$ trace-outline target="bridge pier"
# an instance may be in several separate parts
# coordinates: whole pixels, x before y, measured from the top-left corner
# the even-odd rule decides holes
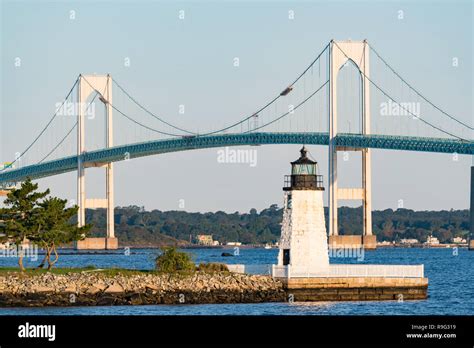
[[[80,241],[77,241],[75,246],[77,250],[114,250],[118,249],[118,239],[114,237],[115,238],[99,237],[90,237]]]
[[[85,218],[86,208],[105,208],[107,217],[106,238],[86,238],[75,245],[76,249],[118,249],[118,241],[114,233],[114,185],[113,162],[86,164],[83,163],[83,156],[85,152],[85,139],[84,106],[87,99],[92,93],[99,92],[99,99],[104,103],[106,110],[106,115],[105,119],[106,127],[106,148],[113,147],[113,127],[112,108],[110,104],[112,101],[112,81],[110,75],[100,75],[102,76],[90,75],[84,76],[80,74],[78,88],[78,100],[79,104],[78,113],[78,132],[77,137],[78,141],[77,145],[78,153],[78,170],[77,186],[78,204],[79,208],[78,213],[78,227],[85,226]],[[96,167],[105,168],[106,172],[106,199],[87,199],[85,187],[85,169],[88,167]]]
[[[372,234],[371,197],[371,151],[367,148],[356,148],[338,147],[336,139],[338,133],[337,126],[337,77],[342,66],[350,59],[363,74],[361,79],[362,131],[363,135],[370,135],[370,106],[369,81],[363,75],[369,76],[369,49],[366,41],[337,41],[332,40],[330,44],[329,81],[329,193],[329,243],[331,247],[358,247],[363,246],[368,249],[376,249],[376,236]],[[362,182],[360,188],[339,188],[337,178],[337,151],[362,151]],[[361,200],[363,213],[363,236],[338,236],[338,200]]]

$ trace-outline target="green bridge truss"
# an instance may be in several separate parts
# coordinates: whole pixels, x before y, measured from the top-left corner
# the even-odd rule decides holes
[[[246,134],[228,134],[205,136],[189,136],[164,140],[160,140],[117,146],[106,149],[97,150],[84,153],[81,158],[84,163],[89,164],[120,161],[140,157],[172,152],[229,146],[277,144],[329,145],[329,133],[248,133]],[[474,154],[474,142],[439,138],[427,138],[404,136],[371,135],[349,134],[338,134],[335,140],[338,146],[352,148],[363,148],[386,149],[440,153]],[[78,156],[76,155],[16,169],[6,170],[0,173],[0,184],[22,181],[28,177],[35,179],[59,174],[76,170],[78,163]]]

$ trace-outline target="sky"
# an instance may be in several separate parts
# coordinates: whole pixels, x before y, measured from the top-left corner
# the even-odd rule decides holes
[[[367,40],[405,77],[428,98],[464,122],[473,124],[473,6],[471,1],[412,1],[408,2],[354,1],[232,1],[220,2],[208,1],[176,2],[154,1],[6,1],[1,2],[0,162],[9,161],[26,148],[48,121],[79,74],[110,74],[145,106],[176,125],[203,132],[229,124],[256,110],[303,70],[330,40]],[[255,156],[255,163],[222,163],[220,149],[197,150],[144,157],[115,164],[115,206],[137,205],[150,209],[170,210],[247,212],[252,208],[259,210],[283,202],[283,177],[290,172],[289,162],[297,159],[301,145],[268,145],[240,148]],[[471,157],[387,150],[372,150],[372,173],[373,209],[381,209],[402,207],[417,210],[468,209]],[[76,172],[38,180],[41,188],[51,187],[53,195],[76,200]],[[357,186],[360,181],[360,154],[350,153],[348,160],[339,162],[340,187]],[[105,181],[102,169],[87,169],[87,198],[103,198]],[[327,146],[308,146],[311,155],[317,162],[327,184]],[[88,122],[86,137],[89,148],[100,147],[98,138],[104,132],[98,122]],[[116,136],[131,136],[137,131],[114,114]],[[41,146],[52,148],[56,138],[47,136]],[[142,113],[140,117],[155,128],[160,124]],[[124,97],[114,90],[114,101],[124,104]],[[339,202],[343,205],[358,206],[360,202]],[[61,119],[62,125],[71,124],[71,119]],[[185,113],[180,113],[180,105],[185,105]]]

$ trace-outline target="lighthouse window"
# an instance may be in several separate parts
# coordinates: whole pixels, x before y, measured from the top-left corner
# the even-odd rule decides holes
[[[295,175],[315,175],[316,173],[316,169],[314,164],[299,164],[293,166],[292,174]]]
[[[288,194],[287,199],[287,209],[292,209],[292,195],[290,194]]]

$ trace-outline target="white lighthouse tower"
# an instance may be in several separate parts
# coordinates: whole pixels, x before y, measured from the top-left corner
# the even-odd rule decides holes
[[[324,187],[323,186],[322,175],[317,175],[317,162],[307,159],[307,151],[304,146],[300,151],[301,155],[299,159],[291,163],[291,175],[285,176],[284,197],[284,207],[281,236],[279,246],[278,269],[284,268],[288,277],[292,274],[315,274],[327,271],[329,267],[328,244],[324,215],[323,198]]]

